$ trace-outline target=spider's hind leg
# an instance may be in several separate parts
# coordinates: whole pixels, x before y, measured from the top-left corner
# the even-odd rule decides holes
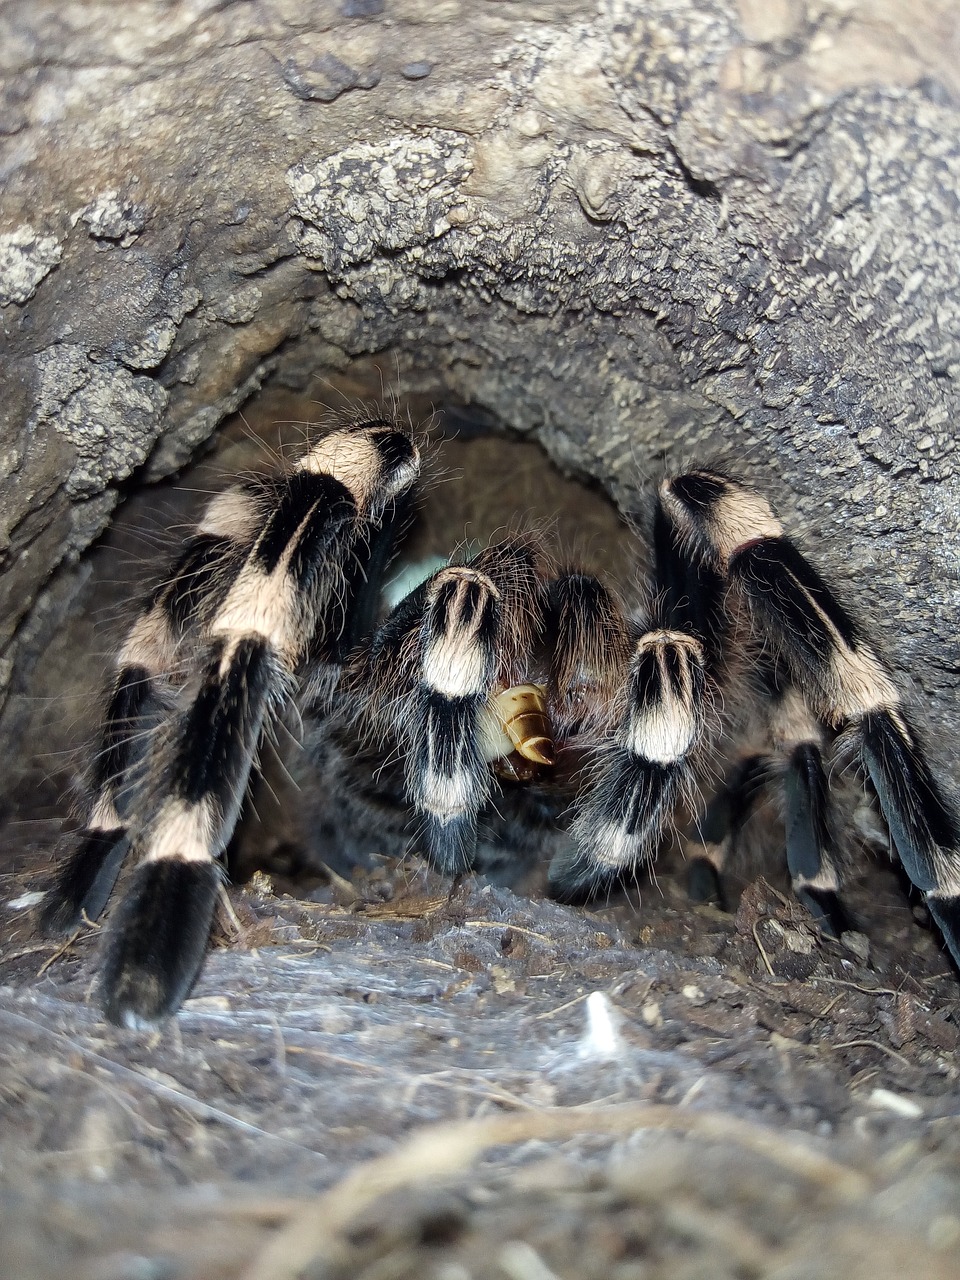
[[[696,902],[715,902],[725,909],[730,907],[724,887],[724,872],[736,856],[743,828],[753,809],[760,791],[769,782],[771,761],[765,755],[748,755],[736,762],[728,772],[719,790],[715,792],[702,815],[694,824],[695,837],[687,837],[688,855],[688,894]]]
[[[854,926],[840,899],[833,814],[825,762],[823,730],[796,689],[773,678],[772,671],[757,693],[765,704],[767,752],[744,756],[732,767],[695,826],[696,842],[687,841],[692,846],[688,877],[690,896],[696,900],[715,900],[726,907],[722,874],[735,858],[745,825],[763,793],[780,786],[786,859],[794,893],[828,934],[837,937]]]
[[[875,792],[895,849],[911,881],[924,893],[925,902],[945,941],[956,964],[960,967],[960,823],[932,773],[913,731],[899,708],[880,707],[865,714],[855,726],[864,767]]]
[[[770,723],[773,743],[783,762],[781,781],[786,857],[794,893],[811,913],[825,932],[836,938],[853,927],[853,923],[839,896],[840,885],[835,821],[824,757],[825,734],[822,726],[810,710],[800,691],[793,685],[777,680],[771,691]]]
[[[607,739],[590,774],[571,829],[576,844],[553,859],[550,870],[551,890],[561,899],[577,901],[656,856],[676,810],[691,797],[696,781],[695,762],[704,740],[710,691],[719,681],[725,660],[725,643],[729,628],[724,604],[725,582],[711,567],[689,556],[667,511],[658,503],[654,516],[655,593],[647,630],[635,640],[632,657],[619,662],[620,695],[612,700],[613,715],[608,715]],[[597,621],[588,618],[582,627],[585,635],[597,630]]]

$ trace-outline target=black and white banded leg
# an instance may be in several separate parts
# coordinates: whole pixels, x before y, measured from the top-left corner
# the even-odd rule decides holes
[[[836,731],[844,730],[875,793],[897,853],[910,880],[921,892],[956,962],[960,964],[960,825],[953,807],[934,778],[889,672],[829,587],[788,538],[767,502],[757,493],[719,473],[701,470],[663,483],[660,499],[697,553],[725,575],[748,605],[758,637],[776,645],[778,654],[817,717]]]
[[[419,677],[410,712],[406,767],[407,793],[420,820],[427,854],[439,870],[457,875],[471,868],[476,848],[477,815],[489,795],[491,776],[480,742],[482,711],[493,689],[501,605],[496,587],[488,576],[466,567],[449,567],[440,571],[429,584],[419,635]]]
[[[682,541],[667,512],[658,504],[654,518],[655,588],[650,629],[633,641],[632,652],[619,662],[621,691],[611,704],[620,713],[608,718],[607,733],[578,804],[571,830],[575,843],[555,857],[550,869],[551,890],[562,899],[578,900],[656,856],[678,807],[690,800],[695,785],[697,760],[704,743],[708,704],[724,663],[724,642],[729,631],[724,604],[725,583],[712,569],[685,556]],[[605,638],[618,635],[607,605],[589,596]],[[615,645],[611,651],[619,656],[622,647]]]
[[[79,926],[84,915],[96,920],[106,904],[129,848],[128,812],[141,784],[151,733],[172,704],[173,680],[183,639],[203,616],[203,605],[214,598],[218,587],[239,566],[238,551],[252,530],[255,505],[250,494],[238,487],[218,496],[209,506],[201,525],[172,566],[162,585],[150,594],[116,658],[116,670],[102,724],[99,745],[91,771],[86,818],[43,909],[40,926],[48,933],[70,933]]]
[[[730,907],[725,888],[725,873],[735,862],[743,830],[760,794],[770,780],[770,759],[765,755],[750,754],[739,759],[728,771],[721,786],[712,796],[704,811],[693,823],[694,836],[687,838],[688,854],[687,884],[689,896],[696,902],[715,902],[725,909]]]
[[[854,926],[840,899],[836,833],[825,759],[825,731],[794,686],[785,683],[771,670],[756,694],[765,707],[768,743],[765,751],[744,756],[735,762],[695,826],[697,841],[692,847],[689,874],[690,894],[696,900],[715,899],[724,904],[722,873],[734,861],[745,824],[760,798],[779,787],[784,826],[786,861],[794,891],[825,931],[836,937]]]
[[[828,735],[797,687],[778,677],[770,681],[770,734],[775,755],[772,766],[780,775],[787,864],[794,892],[826,932],[835,937],[855,927],[840,899],[839,859],[836,829],[825,759]]]
[[[242,523],[248,536],[216,598],[195,600],[203,624],[192,639],[190,665],[196,674],[185,681],[177,703],[154,731],[136,796],[137,821],[128,834],[139,860],[128,889],[108,928],[101,995],[109,1019],[132,1028],[152,1025],[172,1013],[189,991],[204,956],[221,876],[219,859],[233,833],[264,727],[291,697],[297,668],[309,651],[315,658],[326,638],[333,652],[349,611],[348,589],[356,556],[368,555],[381,522],[417,478],[418,454],[409,436],[381,420],[329,434],[303,456],[288,475],[265,485],[229,491],[211,504],[200,530],[232,505],[235,532]]]
[[[576,846],[561,852],[550,865],[551,890],[562,899],[578,899],[656,857],[666,830],[678,805],[688,798],[695,779],[694,761],[703,736],[707,682],[704,655],[700,643],[686,633],[660,630],[647,632],[636,642],[626,678],[626,706],[609,742],[601,748],[570,829]]]
[[[523,692],[530,658],[540,643],[543,614],[543,587],[537,539],[518,536],[485,549],[466,565],[447,564],[400,602],[374,638],[368,667],[359,681],[369,689],[368,717],[382,732],[395,725],[404,762],[407,795],[419,823],[427,855],[439,870],[456,875],[470,869],[475,856],[478,816],[490,797],[494,781],[491,764],[514,751],[520,733],[514,722],[529,714],[517,709],[517,695]],[[526,749],[540,752],[546,763],[553,745],[544,738]]]

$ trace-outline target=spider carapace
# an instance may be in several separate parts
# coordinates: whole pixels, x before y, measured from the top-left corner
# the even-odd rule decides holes
[[[44,905],[46,929],[65,933],[104,909],[128,852],[137,864],[106,931],[100,995],[108,1019],[133,1028],[152,1025],[173,1013],[188,993],[204,957],[222,873],[221,858],[234,830],[263,736],[290,708],[355,746],[355,759],[396,783],[413,837],[438,869],[454,875],[475,866],[480,842],[497,841],[500,790],[536,786],[548,799],[537,806],[552,889],[559,898],[580,898],[655,858],[679,813],[695,815],[691,885],[699,897],[712,893],[758,792],[775,785],[781,795],[787,863],[795,890],[828,931],[849,927],[839,895],[838,820],[828,781],[829,754],[838,746],[850,753],[889,830],[890,843],[960,963],[960,860],[957,819],[929,768],[888,670],[827,585],[791,542],[764,497],[725,473],[700,469],[660,482],[652,526],[653,586],[645,603],[628,614],[613,590],[591,574],[552,567],[540,536],[516,533],[442,566],[385,612],[380,587],[407,520],[421,466],[414,435],[390,417],[369,417],[325,434],[282,474],[243,480],[213,499],[163,582],[144,601],[116,661],[82,828]],[[720,745],[734,765],[699,817],[696,797]],[[729,749],[743,723],[728,709],[746,700],[754,710],[750,749]]]

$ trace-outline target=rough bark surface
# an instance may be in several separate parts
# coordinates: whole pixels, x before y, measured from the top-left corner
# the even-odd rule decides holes
[[[304,394],[380,352],[408,396],[471,405],[541,445],[563,469],[597,482],[629,509],[661,466],[718,458],[757,483],[865,617],[909,694],[948,783],[959,759],[960,492],[955,431],[960,356],[960,28],[950,1],[516,0],[144,0],[137,4],[0,2],[0,569],[0,731],[23,760],[36,749],[24,736],[41,656],[83,582],[82,552],[106,529],[122,497],[177,470],[264,383]],[[192,1008],[161,1047],[106,1031],[83,1002],[89,968],[36,978],[22,910],[47,829],[30,849],[8,841],[17,907],[2,959],[8,1122],[6,1250],[23,1277],[61,1273],[63,1255],[84,1259],[84,1276],[480,1275],[536,1280],[552,1275],[657,1276],[954,1275],[960,1258],[955,1125],[955,986],[929,936],[915,943],[909,910],[892,905],[875,973],[839,947],[825,950],[782,899],[753,895],[734,922],[661,905],[636,928],[473,886],[454,910],[431,881],[414,910],[376,927],[335,902],[319,925],[290,899],[256,898],[244,942],[288,942],[313,953],[218,951]],[[416,1175],[370,1169],[371,1186],[409,1197],[357,1227],[340,1201],[256,1200],[231,1218],[230,1193],[209,1193],[216,1250],[197,1252],[203,1228],[169,1190],[177,1181],[266,1178],[271,1191],[327,1185],[422,1122],[502,1107],[524,1112],[625,1099],[695,1106],[747,1118],[756,1129],[803,1128],[834,1161],[811,1165],[792,1147],[701,1127],[689,1146],[645,1146],[629,1116],[565,1148],[591,1173],[576,1177],[545,1159],[565,1134],[520,1129],[477,1179],[436,1159],[436,1178],[461,1176],[456,1204],[420,1195]],[[594,1059],[579,1000],[601,988],[625,1020],[614,1056]],[[97,1178],[165,1189],[149,1212],[118,1193],[85,1224]],[[300,1235],[282,1269],[269,1254],[275,1224]],[[45,1236],[35,1227],[47,1209],[52,1166],[63,1210]],[[355,1083],[381,1072],[385,1094],[374,1102]],[[482,1074],[489,1052],[516,1060]],[[606,1164],[613,1133],[626,1164]]]

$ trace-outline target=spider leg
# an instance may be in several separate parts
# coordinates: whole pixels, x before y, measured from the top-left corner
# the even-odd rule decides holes
[[[839,896],[839,880],[831,800],[823,753],[825,732],[797,687],[782,680],[778,674],[769,680],[771,699],[770,723],[774,746],[785,761],[782,780],[783,809],[787,863],[794,892],[826,932],[835,937],[855,927]]]
[[[190,689],[187,704],[158,735],[149,763],[150,789],[143,794],[148,813],[134,834],[141,860],[109,928],[102,982],[103,1007],[110,1020],[133,1028],[152,1024],[171,1014],[189,991],[204,956],[221,876],[219,859],[236,824],[265,721],[289,699],[295,670],[309,649],[315,630],[344,625],[345,568],[350,552],[383,517],[388,505],[415,480],[418,456],[408,437],[380,423],[330,434],[311,450],[276,488],[276,503],[259,527],[234,579],[204,628],[197,663],[200,678]]]
[[[491,579],[469,568],[449,567],[436,574],[428,590],[420,634],[420,678],[413,713],[418,730],[407,756],[406,779],[408,794],[423,823],[423,836],[430,858],[440,870],[459,874],[472,866],[476,844],[476,818],[490,791],[490,774],[481,745],[481,726],[485,704],[492,690],[496,665],[495,649],[500,609],[498,594]]]
[[[153,1022],[173,1011],[189,990],[205,952],[221,871],[217,859],[235,825],[264,716],[286,695],[286,670],[269,641],[253,635],[212,640],[205,649],[206,665],[193,706],[178,718],[157,762],[159,799],[154,813],[136,834],[143,856],[131,879],[130,887],[111,921],[102,978],[105,1011],[112,1022],[135,1026]]]
[[[773,779],[779,780],[782,797],[786,858],[796,896],[804,903],[825,930],[836,937],[853,926],[838,896],[839,885],[828,780],[823,760],[824,730],[798,689],[787,679],[780,665],[761,656],[755,676],[755,696],[766,706],[764,735],[768,743],[768,753],[745,756],[735,766],[699,824],[704,851],[691,862],[691,884],[706,897],[722,897],[719,876],[727,860],[734,851],[744,825],[760,793]]]
[[[174,652],[160,610],[149,609],[128,638],[118,659],[118,667],[101,730],[100,743],[90,779],[92,797],[85,822],[57,875],[56,883],[47,895],[39,923],[46,934],[69,934],[79,926],[84,914],[96,920],[106,904],[129,848],[127,826],[121,815],[121,795],[129,778],[136,740],[149,719],[150,708],[156,704],[155,681],[169,669],[169,662],[147,664],[156,650]],[[150,645],[146,636],[153,631],[158,643]]]
[[[542,626],[543,592],[539,542],[534,536],[516,535],[483,550],[466,565],[446,564],[398,604],[373,638],[369,658],[354,686],[367,691],[366,717],[379,735],[397,737],[404,763],[405,789],[417,817],[428,856],[442,872],[460,874],[472,866],[476,848],[478,814],[490,797],[493,781],[490,764],[515,750],[526,751],[530,759],[546,758],[553,746],[544,730],[539,688],[527,685],[527,669]]]
[[[645,633],[635,644],[627,678],[626,707],[608,745],[601,749],[599,761],[571,828],[576,846],[557,855],[550,867],[551,889],[560,898],[576,898],[655,855],[673,812],[693,783],[693,758],[703,733],[707,670],[700,642],[682,632],[658,630]]]
[[[944,937],[955,962],[960,966],[960,825],[953,810],[945,798],[902,712],[893,708],[879,708],[863,716],[859,726],[861,754],[895,848],[911,881],[924,893],[926,905]]]
[[[706,662],[715,683],[720,685],[728,662],[728,642],[732,626],[726,609],[727,581],[704,557],[692,557],[679,530],[661,499],[655,505],[653,537],[655,578],[658,594],[654,604],[655,614],[661,626],[684,632],[696,638],[703,648]]]
[[[238,486],[219,496],[209,507],[201,525],[172,566],[163,584],[150,594],[120,651],[89,782],[90,797],[86,820],[47,897],[40,923],[45,932],[65,935],[78,927],[84,915],[96,920],[104,908],[130,846],[126,813],[137,787],[137,776],[143,765],[147,739],[169,701],[169,681],[182,635],[226,572],[250,526],[254,508],[251,495]]]
[[[786,857],[794,892],[826,932],[836,937],[854,926],[839,897],[839,879],[832,853],[834,845],[830,817],[829,789],[820,744],[813,738],[797,742],[787,755],[781,774]],[[724,900],[721,875],[735,854],[741,832],[762,790],[777,776],[775,759],[764,754],[744,757],[733,768],[697,823],[697,836],[702,847],[690,859],[687,888],[694,901]]]
[[[662,500],[656,501],[653,532],[656,579],[660,593],[656,608],[662,619],[696,637],[704,649],[705,659],[714,684],[721,687],[728,662],[728,642],[732,630],[725,606],[727,582],[703,557],[692,557]],[[695,901],[724,900],[721,878],[725,865],[735,851],[741,832],[767,774],[768,762],[761,756],[750,756],[736,763],[697,824],[702,851],[692,858],[688,873],[688,891]]]
[[[931,771],[916,736],[903,711],[902,700],[886,668],[822,578],[790,541],[766,501],[753,491],[717,473],[703,471],[665,481],[660,497],[691,545],[706,561],[723,570],[747,601],[758,629],[776,643],[795,683],[800,686],[817,716],[835,729],[848,725],[901,861],[912,883],[921,890],[957,964],[960,960],[960,822]]]
[[[738,761],[729,771],[721,787],[714,795],[695,825],[697,843],[701,846],[690,858],[688,866],[688,893],[693,900],[703,902],[713,900],[725,904],[721,875],[735,855],[741,833],[761,790],[770,779],[770,759],[764,755],[749,755]]]
[[[579,899],[640,862],[653,860],[676,807],[693,789],[695,756],[704,736],[708,690],[719,678],[729,626],[724,603],[726,583],[709,565],[689,558],[668,514],[658,502],[654,519],[655,576],[657,591],[652,608],[651,628],[637,640],[627,665],[618,661],[619,679],[626,683],[626,705],[617,723],[612,726],[571,828],[576,844],[555,857],[550,869],[552,891],[569,900]],[[607,611],[591,599],[580,632],[608,648],[611,629]]]

